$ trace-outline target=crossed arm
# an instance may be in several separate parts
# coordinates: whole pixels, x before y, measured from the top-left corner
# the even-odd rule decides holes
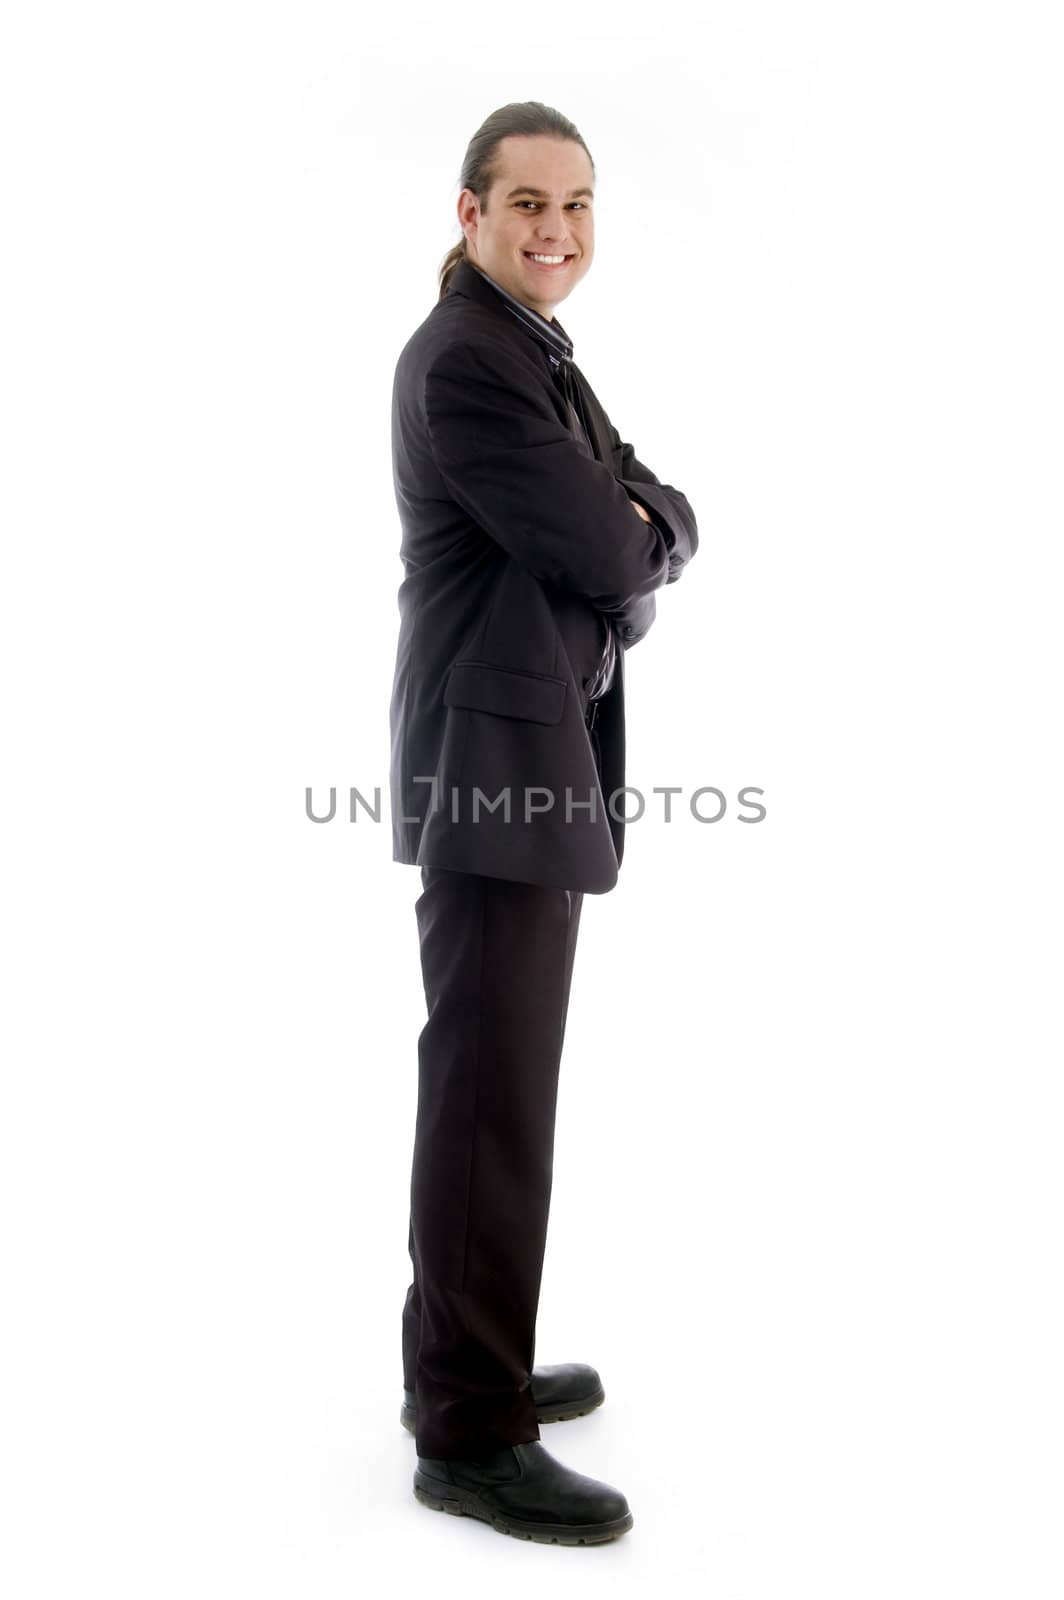
[[[426,373],[424,395],[425,420],[434,461],[452,497],[480,527],[533,574],[585,597],[616,622],[627,647],[641,639],[654,619],[654,590],[677,579],[698,545],[694,515],[683,493],[659,481],[612,428],[613,457],[609,465],[585,454],[560,419],[534,372],[501,345],[483,344],[449,346]]]

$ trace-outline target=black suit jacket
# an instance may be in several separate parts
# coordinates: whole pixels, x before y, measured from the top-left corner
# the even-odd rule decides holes
[[[597,894],[614,887],[623,853],[624,823],[606,803],[624,784],[624,657],[655,620],[655,589],[677,579],[698,545],[695,517],[684,494],[657,479],[620,437],[574,362],[570,370],[593,450],[573,425],[568,400],[543,344],[513,316],[496,290],[470,262],[462,261],[452,275],[447,292],[408,341],[396,362],[391,414],[394,485],[402,528],[399,637],[390,710],[393,859]],[[604,622],[617,630],[617,663],[612,687],[599,703],[593,736],[585,721],[587,691],[603,652]],[[654,520],[646,523],[628,497],[639,499]],[[591,739],[599,740],[601,782]]]

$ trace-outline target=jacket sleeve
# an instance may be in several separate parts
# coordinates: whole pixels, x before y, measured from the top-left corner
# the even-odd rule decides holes
[[[497,344],[449,345],[431,364],[424,378],[424,413],[431,455],[450,495],[479,528],[534,575],[587,598],[608,612],[669,582],[671,551],[663,529],[642,519],[608,464],[586,454],[557,414],[541,377],[527,364]]]
[[[677,581],[684,567],[698,549],[698,534],[696,520],[691,506],[682,492],[670,485],[661,483],[654,473],[636,458],[632,444],[622,441],[616,428],[609,423],[613,454],[612,467],[615,478],[663,527],[669,552],[668,584]]]
[[[604,614],[610,617],[627,651],[645,637],[656,619],[656,602],[654,592],[624,602],[622,606],[615,609],[607,609]]]

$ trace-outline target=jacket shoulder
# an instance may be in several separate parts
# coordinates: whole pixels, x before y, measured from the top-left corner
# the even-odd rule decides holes
[[[451,295],[438,303],[406,342],[396,362],[395,383],[410,392],[412,386],[422,387],[427,374],[434,369],[453,374],[482,371],[486,362],[493,370],[511,373],[516,381],[539,378],[551,381],[546,358],[514,322],[461,296]]]

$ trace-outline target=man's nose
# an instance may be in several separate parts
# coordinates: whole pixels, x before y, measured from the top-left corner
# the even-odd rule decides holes
[[[537,220],[537,235],[547,240],[555,240],[567,238],[568,228],[563,214],[559,213],[553,217],[542,213]]]

